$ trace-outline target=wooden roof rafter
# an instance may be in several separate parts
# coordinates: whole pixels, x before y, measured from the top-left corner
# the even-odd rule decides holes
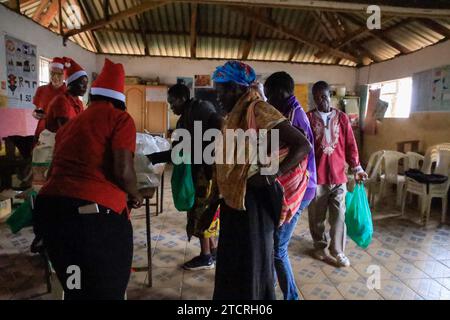
[[[172,1],[164,1],[152,2],[147,1],[139,5],[128,9],[110,16],[108,20],[104,18],[97,21],[94,21],[86,25],[79,29],[71,30],[64,35],[66,37],[70,37],[80,33],[96,30],[104,27],[109,24],[129,18],[137,15],[143,12],[154,9],[167,4]]]
[[[329,51],[329,53],[335,56],[343,58],[357,63],[360,61],[352,55],[331,47],[327,45],[313,39],[308,38],[300,31],[296,30],[292,30],[265,17],[250,9],[239,7],[233,7],[227,6],[228,9],[243,15],[247,18],[259,24],[275,31],[297,41],[301,42],[320,50],[325,51]]]

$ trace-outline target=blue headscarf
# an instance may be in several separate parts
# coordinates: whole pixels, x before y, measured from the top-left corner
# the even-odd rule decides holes
[[[256,75],[254,69],[248,65],[244,63],[237,61],[228,61],[222,66],[217,67],[213,75],[213,81],[220,83],[230,82],[231,81],[244,86],[250,86],[256,79]]]

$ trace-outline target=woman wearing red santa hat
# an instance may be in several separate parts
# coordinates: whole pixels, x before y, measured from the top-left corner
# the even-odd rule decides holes
[[[46,125],[46,121],[45,120],[48,110],[49,103],[57,96],[66,92],[67,87],[64,83],[64,59],[55,56],[50,64],[50,83],[46,85],[41,86],[37,88],[35,95],[33,99],[33,104],[37,107],[33,112],[33,117],[38,120],[39,120],[37,126],[35,133],[35,140],[37,141],[41,132],[45,129]]]
[[[123,66],[106,59],[103,69],[91,88],[89,108],[59,129],[57,133],[54,153],[49,178],[37,197],[35,211],[35,230],[41,235],[53,266],[64,289],[65,299],[123,299],[130,275],[133,252],[133,238],[128,207],[135,208],[141,207],[142,199],[138,191],[133,159],[136,140],[136,129],[133,119],[125,110],[124,80],[125,76]],[[76,283],[72,280],[74,272],[78,272],[80,281]]]
[[[68,121],[76,116],[83,111],[83,105],[79,97],[84,95],[87,91],[88,79],[87,74],[84,69],[71,58],[63,57],[66,74],[67,91],[66,92],[55,97],[50,103],[46,120],[46,129],[55,132]]]

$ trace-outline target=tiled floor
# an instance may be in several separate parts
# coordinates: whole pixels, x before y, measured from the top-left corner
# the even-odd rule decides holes
[[[340,269],[326,263],[314,260],[309,256],[312,243],[308,228],[306,211],[301,218],[290,245],[290,252],[292,264],[302,299],[450,299],[450,227],[437,225],[440,215],[437,210],[432,216],[432,220],[427,228],[422,228],[406,219],[392,218],[374,221],[374,240],[367,250],[360,249],[352,241],[348,239],[346,252],[353,263],[350,268]],[[186,214],[177,212],[172,204],[169,179],[167,175],[164,205],[164,213],[152,219],[153,288],[146,288],[147,276],[145,272],[133,272],[129,284],[127,299],[211,299],[213,291],[214,277],[214,270],[200,271],[185,271],[180,268],[181,264],[199,253],[199,244],[196,239],[188,243],[185,233]],[[5,225],[0,225],[0,299],[59,299],[58,293],[46,294],[42,261],[28,251],[33,236],[30,227],[13,236]],[[145,217],[143,208],[133,214],[134,236],[135,248],[133,265],[137,267],[146,265]],[[373,210],[374,216],[399,212],[388,206]],[[282,297],[278,286],[277,297]]]

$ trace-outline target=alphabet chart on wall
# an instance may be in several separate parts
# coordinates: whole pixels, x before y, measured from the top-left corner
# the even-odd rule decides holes
[[[34,108],[32,101],[38,85],[37,68],[37,51],[36,46],[14,38],[8,35],[5,35],[5,45],[6,59],[8,107],[15,108]]]

